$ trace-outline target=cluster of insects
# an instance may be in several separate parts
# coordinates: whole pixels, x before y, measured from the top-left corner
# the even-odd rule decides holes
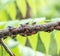
[[[39,31],[51,32],[52,31],[55,29],[58,30],[60,30],[60,22],[51,23],[41,24],[36,24],[36,22],[32,23],[32,25],[29,25],[29,23],[24,24],[20,24],[20,26],[16,28],[15,28],[11,26],[7,26],[9,27],[5,29],[0,31],[0,37],[9,36],[14,35],[12,36],[17,36],[15,35],[19,34],[23,36],[29,36],[35,34]]]
[[[36,22],[35,22],[33,23],[31,24],[33,25],[29,25],[29,23],[23,24],[25,25],[21,24],[20,23],[20,27],[17,28],[9,27],[9,29],[12,35],[14,35],[19,34],[23,36],[27,36],[35,34],[39,31],[51,32],[52,31],[55,29],[58,30],[60,30],[60,22],[58,22],[54,25],[50,24],[52,25],[46,24],[36,24]]]

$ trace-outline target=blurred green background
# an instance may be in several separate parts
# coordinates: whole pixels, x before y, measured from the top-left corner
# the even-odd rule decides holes
[[[60,0],[0,0],[0,30],[1,30],[9,26],[18,27],[21,25],[19,24],[24,24],[28,22],[29,22],[30,26],[33,22],[36,22],[38,24],[42,24],[47,23],[51,21],[59,21],[60,19]],[[42,31],[30,36],[24,37],[20,35],[18,35],[14,38],[11,38],[14,36],[8,37],[5,39],[4,40],[4,41],[6,44],[11,50],[15,55],[16,56],[60,56],[60,31],[54,30],[53,32],[47,33],[49,32],[44,32]],[[9,56],[9,55],[3,47],[2,48],[0,44],[0,56],[5,56]],[[3,51],[2,50],[3,48]],[[2,54],[3,52],[3,55]]]

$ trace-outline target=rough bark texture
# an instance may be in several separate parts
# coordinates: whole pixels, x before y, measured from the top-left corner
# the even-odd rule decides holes
[[[30,25],[27,23],[24,25],[21,24],[20,27],[14,28],[10,26],[7,26],[9,27],[3,30],[0,30],[0,38],[4,38],[2,37],[6,38],[6,36],[11,36],[11,35],[15,36],[15,35],[19,34],[23,36],[27,36],[25,35],[29,36],[33,34],[35,34],[39,31],[43,31],[50,32],[54,30],[54,29],[59,30],[60,30],[60,22],[48,22],[50,23],[42,24],[38,24],[32,23],[34,24]]]

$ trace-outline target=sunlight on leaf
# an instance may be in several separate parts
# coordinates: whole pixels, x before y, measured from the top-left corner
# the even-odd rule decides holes
[[[5,25],[6,25],[6,22],[0,22],[0,29],[4,29]]]
[[[10,3],[12,4],[6,4],[6,10],[9,15],[13,21],[14,20],[16,19],[16,7],[15,3]],[[8,8],[8,9],[7,10],[7,8]]]
[[[36,3],[36,7],[38,11],[40,8],[40,7],[41,3],[40,5],[41,1],[40,3],[41,0],[37,0]]]
[[[38,35],[39,34],[33,34],[35,35],[28,36],[29,41],[31,46],[32,46],[33,50],[35,51],[37,47],[38,37],[37,39]]]
[[[16,37],[20,44],[24,46],[25,46],[26,41],[26,37],[20,36],[22,35],[17,35],[17,37]]]
[[[36,2],[36,6],[38,10],[39,10],[42,5],[45,5],[46,1],[47,0],[37,0]]]
[[[23,18],[27,17],[26,16],[26,12],[27,10],[26,1],[24,0],[16,0],[17,4],[17,5],[19,9],[22,14]]]
[[[16,41],[10,37],[9,41],[7,38],[8,42],[7,40],[7,45],[9,48],[13,48],[19,45],[18,41]],[[5,42],[6,42],[6,41],[5,40]]]
[[[12,49],[12,53],[13,52],[15,56],[22,56],[22,54],[21,54],[19,49],[17,48],[19,47],[16,47]]]
[[[42,32],[44,31],[40,32],[40,37],[45,47],[46,51],[46,56],[48,56],[49,52],[49,48],[50,42],[50,33],[46,32]]]
[[[6,11],[2,9],[1,11],[0,9],[0,21],[7,21],[8,17]]]
[[[57,54],[59,54],[60,50],[60,31],[56,31],[55,37],[57,45]]]

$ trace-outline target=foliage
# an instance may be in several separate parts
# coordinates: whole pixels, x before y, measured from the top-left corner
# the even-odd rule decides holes
[[[57,0],[50,1],[52,0],[3,0],[5,1],[1,0],[0,5],[0,12],[1,16],[0,14],[0,21],[2,21],[4,20],[1,20],[1,18],[6,19],[4,21],[9,20],[14,20],[18,18],[20,19],[23,18],[36,17],[44,17],[44,15],[47,19],[51,19],[53,17],[60,17],[59,13],[60,11],[60,6],[59,2],[60,2],[59,0],[55,1]],[[1,10],[2,10],[2,11],[1,12]],[[29,13],[28,14],[28,12],[29,12]],[[4,17],[3,18],[3,16],[4,16]],[[18,16],[18,17],[17,18],[17,16]]]
[[[46,56],[48,56],[50,54],[50,55],[56,55],[59,54],[59,52],[60,50],[59,50],[60,48],[59,47],[60,47],[60,44],[59,44],[60,41],[58,41],[59,40],[59,31],[56,32],[56,30],[54,30],[53,32],[50,33],[47,33],[47,32],[40,32],[36,34],[31,36],[28,36],[29,43],[28,44],[30,44],[30,48],[32,48],[35,51],[35,55],[36,55],[36,51],[43,52],[43,53],[46,53]],[[17,55],[20,56],[20,55],[23,56],[22,54],[22,51],[21,52],[19,48],[22,48],[22,47],[18,47],[22,45],[24,48],[25,45],[27,40],[27,37],[22,37],[23,36],[17,35],[16,40],[13,39],[11,39],[11,37],[10,38],[8,36],[7,39],[4,40],[5,42],[12,51],[13,53],[15,53],[15,55],[17,56]],[[4,28],[7,27],[8,25],[12,25],[13,24],[13,26],[17,27],[20,24],[20,22],[23,22],[23,20],[21,21],[16,20],[16,21],[10,21],[10,22],[6,22],[4,23],[4,22],[2,22],[0,23],[1,24],[0,27],[2,27],[0,28],[1,29],[1,28]],[[42,23],[43,21],[42,22],[39,22],[39,20],[38,21],[39,23]],[[8,56],[8,54],[6,53],[6,56]],[[4,51],[4,53],[7,51]],[[53,46],[55,47],[53,48]],[[39,47],[39,49],[37,49]],[[27,22],[27,19],[26,22]],[[8,23],[10,23],[8,24]],[[51,39],[53,39],[51,40]],[[16,40],[18,40],[16,41]],[[51,42],[51,41],[53,41]],[[54,51],[52,52],[52,51]],[[29,19],[28,19],[29,20]],[[31,20],[32,20],[32,19]],[[36,20],[36,19],[35,19]],[[45,20],[44,20],[45,21]],[[19,23],[18,22],[19,22]],[[15,23],[16,23],[16,24]],[[39,41],[39,42],[38,42]],[[27,48],[28,49],[28,48]],[[1,52],[0,52],[1,53]]]
[[[1,0],[0,1],[0,29],[3,29],[9,26],[13,26],[16,27],[20,25],[18,24],[26,24],[24,23],[29,22],[29,24],[32,24],[32,22],[37,22],[37,24],[47,23],[46,22],[48,23],[50,21],[55,21],[60,20],[59,16],[60,18],[60,2],[59,4],[60,1],[58,0],[52,0],[54,1],[50,0],[3,0],[5,1]],[[15,39],[11,39],[12,35],[10,38],[9,36],[4,40],[6,44],[12,51],[16,56],[34,56],[32,55],[40,56],[38,55],[45,56],[43,55],[49,56],[50,55],[55,56],[60,55],[60,37],[59,39],[60,35],[60,31],[54,30],[54,31],[50,33],[44,32],[38,32],[37,34],[30,36],[26,37],[20,36],[22,35],[17,35]],[[20,18],[23,17],[21,18],[26,18],[27,14],[27,11],[29,7],[30,11],[29,10],[28,13],[30,12],[31,16],[31,19],[19,20],[15,20],[18,19],[17,17],[18,11],[19,12],[21,13],[19,14]],[[4,49],[3,50],[5,56],[9,56]],[[29,43],[29,47],[31,48],[29,48],[25,45],[28,45]],[[3,51],[0,51],[0,55],[2,52]],[[17,6],[19,10],[20,11],[17,10]],[[29,42],[27,43],[27,38]],[[38,17],[42,17],[43,18],[38,18]],[[56,18],[57,17],[59,18]],[[12,21],[9,21],[10,20]]]

